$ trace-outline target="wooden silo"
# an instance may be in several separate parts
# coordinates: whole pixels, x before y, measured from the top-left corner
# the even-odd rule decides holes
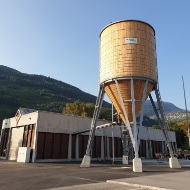
[[[139,145],[140,141],[139,137],[141,132],[143,117],[143,112],[146,99],[149,97],[155,113],[166,140],[170,155],[169,164],[171,168],[179,168],[181,167],[178,161],[174,156],[174,151],[171,144],[171,140],[168,134],[166,121],[160,93],[159,89],[157,71],[155,36],[154,28],[145,22],[134,20],[126,20],[113,23],[105,27],[100,34],[100,86],[92,121],[87,148],[80,167],[90,167],[90,161],[93,147],[93,143],[97,122],[105,93],[108,95],[113,104],[124,123],[121,129],[122,133],[121,133],[123,149],[123,164],[127,164],[128,157],[128,153],[126,137],[129,134],[132,145],[134,150],[133,169],[134,172],[142,172],[142,162],[139,156]],[[157,103],[157,107],[154,101],[151,94],[153,90],[155,92]],[[139,114],[139,119],[137,122],[137,117]],[[111,124],[113,127],[114,123]]]
[[[135,101],[135,115],[137,116],[141,109],[142,104],[143,90],[145,85],[145,81],[148,79],[148,84],[146,94],[146,99],[150,93],[153,89],[157,80],[156,50],[155,45],[155,32],[152,26],[144,22],[133,20],[126,20],[113,23],[107,26],[101,31],[100,36],[100,85],[104,84],[104,89],[107,94],[112,102],[114,106],[124,122],[126,120],[123,113],[122,108],[114,79],[117,79],[121,94],[128,117],[128,119],[131,123],[133,120],[132,114],[131,89],[131,83],[130,79],[133,78],[134,80],[133,84],[134,90],[134,99],[139,101]]]

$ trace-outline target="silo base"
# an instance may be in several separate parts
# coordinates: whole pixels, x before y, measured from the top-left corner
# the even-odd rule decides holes
[[[90,167],[90,163],[91,157],[87,155],[84,155],[82,162],[80,166],[81,167]]]
[[[142,169],[142,162],[140,158],[134,158],[133,161],[133,172],[143,172]]]
[[[127,165],[129,164],[128,160],[128,156],[123,155],[122,162],[122,164]]]
[[[175,157],[171,158],[173,157],[169,158],[169,167],[172,168],[181,168],[181,166],[177,158]]]

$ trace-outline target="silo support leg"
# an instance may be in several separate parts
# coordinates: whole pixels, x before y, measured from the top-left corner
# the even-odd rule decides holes
[[[129,133],[135,154],[135,158],[133,160],[133,171],[136,172],[142,172],[142,162],[140,158],[138,156],[138,149],[137,134],[136,121],[135,111],[135,107],[134,90],[133,79],[131,79],[131,92],[132,106],[133,122],[134,132],[132,132],[132,129],[128,119],[128,117],[125,109],[124,102],[123,98],[122,98],[120,90],[117,79],[115,79],[116,86],[122,108],[123,114],[124,112],[125,120],[125,125],[129,131]]]
[[[161,124],[162,124],[161,126],[163,130],[168,146],[171,158],[170,156],[169,161],[169,167],[172,168],[181,168],[181,166],[177,158],[175,157],[174,156],[174,150],[172,144],[171,138],[167,129],[167,125],[166,121],[163,107],[161,97],[158,86],[158,83],[155,88],[155,92],[157,100],[159,111],[160,109],[161,120],[162,120]]]
[[[158,105],[158,109],[160,112],[160,116],[159,114],[156,107],[152,97],[150,93],[149,96],[149,97],[154,110],[157,118],[159,122],[159,124],[162,130],[165,137],[166,141],[169,151],[171,157],[169,159],[169,167],[172,168],[181,168],[180,164],[177,158],[175,156],[174,158],[174,153],[172,148],[171,141],[169,137],[169,134],[167,128],[167,124],[166,124],[164,112],[161,98],[160,93],[158,87],[159,86],[155,86],[155,92]]]
[[[139,123],[140,124],[138,134],[138,148],[140,145],[140,139],[142,131],[141,128],[142,130],[142,125],[144,113],[144,109],[146,100],[147,88],[148,84],[148,80],[147,79],[144,86],[143,95],[142,102],[142,106],[140,114],[140,118]]]
[[[97,98],[94,112],[93,117],[91,124],[91,126],[88,142],[87,146],[86,153],[84,156],[81,164],[80,167],[90,167],[91,154],[92,152],[94,137],[95,135],[96,125],[99,115],[103,100],[105,92],[104,91],[104,85],[102,85],[99,90],[99,94]]]
[[[181,168],[181,166],[177,158],[175,157],[170,157],[169,160],[169,167],[172,168]]]
[[[140,157],[139,159],[139,152],[138,154],[139,148],[139,146],[137,138],[138,134],[138,131],[136,123],[135,105],[134,90],[134,85],[132,77],[131,79],[131,93],[132,105],[132,109],[133,123],[134,139],[134,144],[135,158],[133,160],[133,172],[142,172],[142,162]]]

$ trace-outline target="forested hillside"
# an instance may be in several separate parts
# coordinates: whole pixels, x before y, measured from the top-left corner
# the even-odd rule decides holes
[[[66,103],[73,102],[79,99],[80,101],[88,103],[95,103],[96,97],[77,88],[73,86],[57,80],[47,77],[41,75],[27,74],[22,73],[14,69],[1,65],[0,66],[0,120],[2,123],[2,119],[14,116],[18,107],[23,107],[35,109],[40,109],[44,110],[57,112],[61,112]],[[110,104],[104,101],[103,106],[106,107],[110,107]]]
[[[16,111],[19,107],[23,107],[48,111],[57,112],[61,113],[67,102],[68,103],[72,103],[78,100],[85,103],[91,103],[95,104],[96,97],[77,88],[73,86],[46,76],[32,74],[28,74],[22,73],[14,69],[1,65],[0,66],[0,123],[5,118],[13,117],[15,115]],[[183,111],[170,103],[164,102],[163,105],[166,113],[177,112]],[[151,116],[155,114],[150,103],[150,101],[146,101],[145,110],[145,116]],[[111,108],[110,104],[104,101],[103,106],[107,108]]]

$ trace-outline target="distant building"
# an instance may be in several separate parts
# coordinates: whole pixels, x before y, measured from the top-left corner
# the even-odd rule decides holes
[[[88,140],[88,136],[91,123],[91,118],[82,117],[49,112],[20,108],[17,112],[15,117],[3,120],[1,133],[0,146],[0,157],[9,160],[16,160],[19,147],[31,147],[32,151],[31,156],[31,162],[63,161],[68,161],[81,160],[85,153]],[[168,152],[164,136],[161,130],[146,127],[142,127],[142,132],[140,138],[140,148],[139,153],[140,157],[153,158],[155,153],[166,153]],[[96,131],[94,142],[94,146],[92,155],[92,159],[97,159],[108,160],[112,158],[112,130],[109,126],[105,128],[101,128]],[[114,128],[114,154],[115,158],[122,158],[122,147],[120,126],[115,125]],[[171,140],[176,151],[177,151],[175,132],[169,132]],[[105,120],[98,120],[98,126],[109,122]]]

